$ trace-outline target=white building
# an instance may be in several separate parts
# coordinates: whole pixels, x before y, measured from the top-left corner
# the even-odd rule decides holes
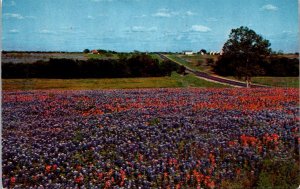
[[[186,50],[182,52],[184,53],[182,54],[187,55],[193,55],[193,51],[191,50]]]

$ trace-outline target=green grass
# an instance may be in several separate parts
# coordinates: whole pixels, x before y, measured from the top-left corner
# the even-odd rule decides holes
[[[206,65],[206,61],[207,57],[202,55],[193,55],[189,56],[177,55],[166,55],[168,58],[193,70],[208,72],[210,72],[211,68],[211,67]]]
[[[154,59],[158,59],[160,63],[161,62],[164,60],[158,55],[158,54],[150,53],[149,55]]]
[[[188,74],[184,76],[177,74],[173,74],[172,77],[177,80],[178,84],[178,87],[211,87],[216,88],[225,87],[229,87],[229,86],[217,83],[207,81],[199,78],[192,74]]]
[[[187,67],[191,69],[197,69],[197,68],[193,66],[193,65],[186,61],[180,58],[175,55],[166,55],[168,58],[174,61]]]
[[[118,57],[118,55],[117,54],[107,53],[104,54],[102,53],[98,54],[85,54],[85,58],[86,57],[89,59],[117,59]]]
[[[176,73],[172,73],[171,77],[160,77],[138,78],[125,78],[103,79],[2,79],[2,90],[42,90],[51,89],[74,90],[84,90],[107,89],[120,89],[143,88],[165,88],[188,87],[227,87],[227,86],[219,84],[206,81],[195,77],[194,75],[190,74],[183,76]]]
[[[266,85],[277,87],[284,87],[299,88],[299,77],[254,77],[253,79],[252,77],[252,82],[255,83]]]
[[[299,88],[299,77],[267,77],[264,76],[260,77],[255,77],[251,78],[252,82],[252,83],[265,85],[273,87],[282,87],[295,88]],[[238,80],[238,79],[232,76],[227,76],[226,78]],[[246,81],[242,80],[240,80],[244,82]]]
[[[213,72],[212,71],[212,66],[208,64],[209,59],[213,60],[215,63],[218,59],[219,55],[204,55],[196,54],[191,56],[183,55],[185,56],[180,55],[180,57],[188,62],[196,68],[197,68],[197,70],[209,73]]]

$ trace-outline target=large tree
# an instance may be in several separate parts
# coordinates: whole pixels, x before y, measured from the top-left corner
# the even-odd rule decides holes
[[[265,73],[261,65],[269,54],[271,53],[270,42],[259,35],[254,31],[246,27],[241,26],[241,27],[236,29],[232,29],[228,39],[224,45],[222,51],[223,51],[221,56],[217,63],[216,68],[217,71],[230,73],[239,78],[243,78],[246,82],[248,87],[251,81],[251,77]],[[231,70],[224,70],[229,69]]]

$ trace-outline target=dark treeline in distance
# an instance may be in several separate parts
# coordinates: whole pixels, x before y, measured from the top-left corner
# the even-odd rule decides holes
[[[22,63],[15,64],[11,63],[2,64],[2,78],[111,78],[134,77],[152,77],[167,76],[171,75],[171,71],[176,71],[179,73],[184,73],[185,70],[183,66],[180,66],[170,61],[165,61],[159,62],[159,60],[153,58],[149,55],[145,54],[135,54],[129,57],[123,57],[119,59],[111,59],[107,60],[95,59],[89,59],[85,61],[81,60],[63,59],[51,59],[48,61],[38,61],[34,63],[30,64]]]
[[[259,60],[257,69],[263,70],[256,76],[271,76],[286,77],[299,76],[299,59],[295,58],[280,57],[272,56],[264,60]],[[218,74],[224,76],[230,76],[234,75],[234,68],[238,65],[240,64],[239,59],[235,57],[234,59],[231,57],[221,56],[214,66],[214,71]]]

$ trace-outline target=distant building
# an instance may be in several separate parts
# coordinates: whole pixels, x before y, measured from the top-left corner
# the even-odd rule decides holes
[[[223,53],[223,49],[220,51],[220,55],[223,55],[224,51]]]
[[[212,51],[208,54],[213,55],[220,55],[220,52],[216,51]]]
[[[96,50],[91,50],[91,54],[98,54],[100,53]]]
[[[184,53],[182,54],[187,55],[193,55],[193,51],[191,50],[186,50],[182,52]]]

